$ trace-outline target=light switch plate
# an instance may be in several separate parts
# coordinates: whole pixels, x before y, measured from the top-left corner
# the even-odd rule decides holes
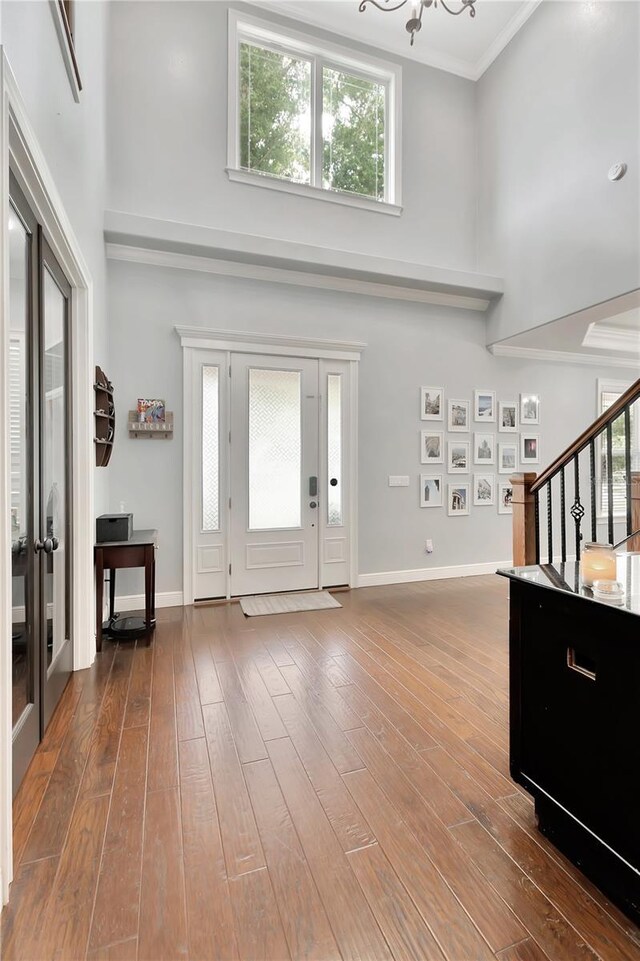
[[[409,477],[401,475],[389,475],[388,480],[389,487],[409,487]]]

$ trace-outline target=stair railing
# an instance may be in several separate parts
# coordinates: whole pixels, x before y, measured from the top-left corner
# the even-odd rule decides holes
[[[640,453],[633,442],[633,431],[640,438],[640,405],[633,407],[640,397],[640,378],[538,476],[534,473],[518,473],[511,476],[513,521],[513,566],[522,566],[559,561],[579,560],[586,527],[592,541],[602,541],[612,544],[640,528],[640,464],[637,460]],[[627,551],[640,551],[640,535],[629,541]],[[614,446],[614,431],[617,438],[622,437],[622,446]]]

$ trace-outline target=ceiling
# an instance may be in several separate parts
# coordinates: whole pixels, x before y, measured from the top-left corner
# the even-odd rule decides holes
[[[422,29],[411,48],[405,25],[411,10],[411,3],[394,12],[382,12],[369,4],[364,12],[359,11],[359,0],[256,0],[256,4],[307,23],[322,27],[347,39],[360,40],[377,48],[475,80],[480,77],[534,11],[541,0],[476,0],[476,15],[473,19],[465,11],[459,16],[452,16],[439,6],[424,11]],[[460,8],[460,0],[447,0],[452,9]]]
[[[612,300],[589,308],[510,338],[494,346],[494,353],[513,356],[546,355],[553,360],[553,354],[561,355],[556,359],[569,358],[578,363],[596,363],[630,367],[640,375],[640,290],[635,290]]]

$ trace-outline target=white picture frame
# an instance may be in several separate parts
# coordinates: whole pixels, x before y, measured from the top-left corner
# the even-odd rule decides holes
[[[474,420],[479,423],[495,423],[496,419],[496,392],[484,389],[476,389],[474,392]]]
[[[441,474],[420,474],[420,508],[443,508],[443,479]]]
[[[496,493],[496,478],[495,474],[483,474],[473,474],[473,502],[474,506],[494,506]]]
[[[420,434],[421,438],[421,455],[420,462],[423,464],[440,464],[444,463],[444,431],[421,430]]]
[[[447,472],[450,474],[466,474],[470,473],[470,443],[467,441],[456,441],[448,441],[448,447]]]
[[[444,403],[443,388],[430,386],[422,386],[420,391],[421,417],[422,421],[444,421]]]
[[[495,466],[495,455],[496,439],[495,434],[488,433],[474,432],[474,465],[481,466]]]
[[[539,425],[540,409],[540,397],[536,394],[530,394],[520,393],[520,426]]]
[[[500,401],[498,407],[498,431],[502,433],[516,433],[518,430],[518,405],[517,401],[506,400],[508,401]]]
[[[531,465],[539,464],[540,460],[540,435],[524,432],[520,436],[520,460],[522,465],[533,464]]]
[[[513,488],[510,482],[500,481],[498,485],[498,514],[513,514],[512,506]]]
[[[470,432],[470,400],[449,399],[447,404],[448,414],[448,431],[452,433],[459,432]]]
[[[513,473],[517,470],[518,460],[518,443],[515,439],[508,442],[504,442],[498,443],[498,474],[509,474]]]
[[[470,512],[469,506],[470,498],[470,487],[469,483],[464,483],[460,484],[448,484],[447,507],[449,516],[467,516]]]

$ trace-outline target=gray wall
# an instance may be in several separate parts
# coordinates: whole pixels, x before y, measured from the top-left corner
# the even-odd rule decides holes
[[[475,123],[474,85],[469,81],[408,61],[403,61],[403,216],[398,218],[228,181],[225,171],[227,160],[227,2],[125,2],[112,3],[109,69],[109,206],[113,209],[167,219],[396,258],[445,267],[475,269],[476,220]],[[293,20],[288,26],[322,37],[322,32]],[[343,41],[356,50],[359,44]]]
[[[26,110],[90,270],[94,285],[94,359],[108,371],[108,339],[106,313],[106,265],[102,232],[106,179],[106,115],[105,74],[107,19],[107,5],[100,2],[76,4],[76,41],[83,87],[80,104],[74,102],[48,0],[25,2],[1,0],[2,43],[26,106]],[[107,471],[96,470],[96,509],[102,510],[107,501]]]
[[[477,101],[479,192],[479,268],[505,278],[505,295],[491,311],[487,342],[491,343],[640,286],[640,152],[639,148],[640,92],[639,40],[640,4],[633,2],[569,2],[557,0],[543,3],[476,85]],[[627,161],[630,170],[619,183],[609,183],[606,172],[615,161]]]
[[[511,555],[511,518],[492,508],[473,508],[470,517],[448,518],[446,510],[418,508],[418,476],[422,469],[419,456],[419,430],[427,425],[419,419],[419,386],[442,385],[448,397],[471,398],[474,387],[495,389],[501,399],[517,398],[519,391],[538,392],[542,397],[541,455],[544,467],[594,419],[598,374],[622,379],[626,373],[497,359],[485,350],[483,320],[467,312],[409,304],[121,262],[110,262],[111,347],[118,408],[122,413],[134,405],[138,396],[161,396],[175,415],[175,439],[162,443],[129,440],[123,425],[118,433],[111,468],[111,509],[118,511],[122,500],[138,528],[159,527],[158,591],[182,590],[182,351],[173,327],[178,324],[363,341],[367,344],[360,366],[359,528],[361,573],[503,561]],[[142,593],[141,578],[119,576],[118,593]],[[409,474],[409,489],[387,487],[388,474]],[[424,542],[428,536],[434,540],[435,552],[427,557]]]

